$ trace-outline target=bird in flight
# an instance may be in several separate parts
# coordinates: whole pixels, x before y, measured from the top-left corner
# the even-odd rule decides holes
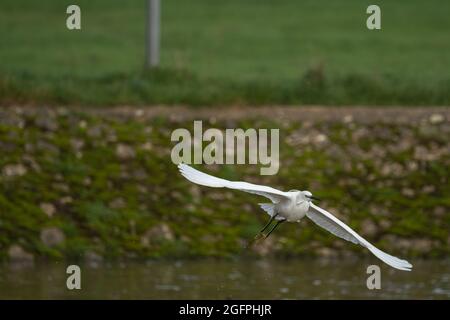
[[[272,202],[270,203],[263,203],[259,205],[270,217],[269,221],[254,239],[262,238],[267,238],[282,222],[298,222],[305,216],[312,220],[316,224],[330,232],[336,236],[367,248],[378,258],[392,267],[400,270],[411,271],[412,266],[409,262],[390,255],[380,250],[359,235],[352,229],[329,212],[314,204],[312,200],[318,200],[308,191],[291,190],[287,192],[284,192],[271,187],[238,181],[230,181],[212,176],[199,171],[185,164],[181,163],[178,167],[182,175],[191,182],[201,185],[218,188],[226,188],[238,190],[266,197]],[[263,232],[271,225],[273,221],[276,221],[275,225],[271,228],[267,234],[263,236]]]

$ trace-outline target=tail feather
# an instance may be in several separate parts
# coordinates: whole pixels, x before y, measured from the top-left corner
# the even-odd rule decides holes
[[[275,208],[274,204],[270,203],[261,203],[259,204],[261,208],[262,209],[271,216],[271,217],[275,215],[274,208]]]

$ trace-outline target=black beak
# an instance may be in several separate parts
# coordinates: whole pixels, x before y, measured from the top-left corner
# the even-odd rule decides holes
[[[309,198],[317,201],[320,201],[322,199],[312,196]]]

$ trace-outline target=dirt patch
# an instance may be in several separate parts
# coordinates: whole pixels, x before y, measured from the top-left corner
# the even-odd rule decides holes
[[[152,118],[160,116],[167,116],[174,120],[184,121],[198,119],[214,119],[218,121],[225,120],[238,120],[248,118],[274,118],[284,121],[341,121],[354,121],[362,123],[382,122],[395,123],[408,123],[429,120],[432,116],[437,114],[442,116],[442,122],[446,119],[450,119],[450,107],[336,107],[314,106],[289,107],[283,106],[245,107],[239,107],[235,106],[227,107],[199,108],[193,108],[180,106],[176,107],[171,107],[159,106],[138,108],[125,106],[105,109],[91,109],[92,112],[99,113],[116,114],[114,115],[148,118]]]

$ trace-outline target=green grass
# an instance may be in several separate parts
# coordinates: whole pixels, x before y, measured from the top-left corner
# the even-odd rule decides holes
[[[207,0],[176,1],[166,0],[162,2],[162,35],[161,68],[150,75],[143,73],[145,24],[145,1],[124,1],[88,0],[77,1],[82,11],[82,31],[70,31],[65,28],[66,7],[73,2],[56,0],[32,1],[2,0],[0,7],[0,103],[29,103],[113,105],[122,104],[188,104],[192,105],[237,103],[242,104],[371,104],[450,105],[450,43],[448,39],[450,3],[444,0],[418,1],[378,1],[382,11],[382,31],[369,31],[364,24],[368,15],[364,12],[371,1],[348,0],[344,1],[248,0],[232,0],[223,2]]]

